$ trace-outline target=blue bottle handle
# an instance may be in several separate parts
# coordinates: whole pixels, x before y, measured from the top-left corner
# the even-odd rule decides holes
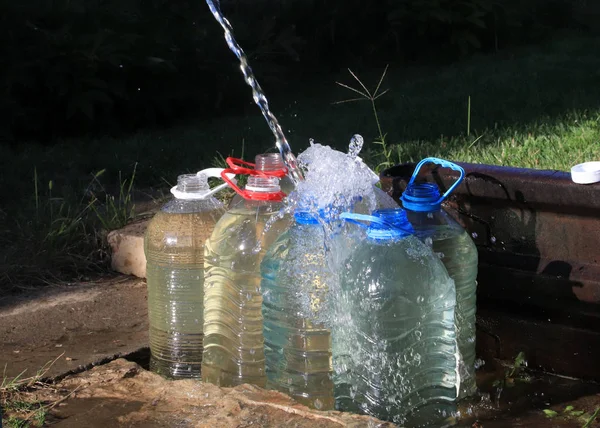
[[[368,228],[368,226],[362,222],[367,222],[376,223],[386,228],[386,229],[397,230],[399,229],[412,235],[413,231],[392,224],[378,217],[374,216],[355,213],[344,212],[340,214],[340,218],[350,222],[358,225],[364,228]]]
[[[425,158],[418,163],[408,184],[407,188],[411,186],[414,182],[422,166],[427,163],[433,163],[459,172],[460,176],[453,184],[440,198],[435,204],[441,204],[454,190],[462,181],[464,179],[465,173],[464,169],[460,166],[456,164],[446,160],[438,158],[433,157],[429,157]]]

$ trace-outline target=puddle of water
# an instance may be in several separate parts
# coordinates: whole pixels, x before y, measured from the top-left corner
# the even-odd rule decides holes
[[[59,406],[53,409],[47,418],[46,423],[54,427],[67,428],[71,427],[76,428],[88,426],[94,426],[98,427],[105,426],[114,426],[114,422],[121,416],[140,410],[144,404],[143,402],[131,401],[124,401],[116,399],[106,398],[81,398],[69,400],[64,406]],[[144,427],[152,428],[157,427],[163,427],[163,424],[144,421]]]
[[[504,378],[506,363],[495,361],[485,366],[477,372],[477,380],[479,395],[459,406],[461,416],[458,427],[474,427],[497,428],[510,426],[533,427],[553,427],[582,426],[581,420],[564,413],[566,406],[571,405],[576,412],[592,413],[600,404],[600,384],[586,381],[527,371],[522,373],[506,386],[502,387],[494,383]],[[551,408],[559,413],[556,417],[548,418],[542,410]]]

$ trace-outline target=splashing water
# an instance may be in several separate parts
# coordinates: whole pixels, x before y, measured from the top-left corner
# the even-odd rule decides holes
[[[362,139],[361,135],[355,135],[351,144],[351,153],[347,154],[311,141],[310,147],[300,154],[298,159],[302,168],[307,170],[305,181],[298,184],[296,193],[303,198],[303,204],[308,203],[311,211],[325,210],[334,217],[343,211],[349,211],[356,202],[362,200],[372,212],[376,207],[376,197],[373,185],[379,180],[378,176],[365,164],[357,157],[359,144]]]
[[[254,101],[260,109],[276,139],[276,144],[288,169],[288,173],[295,184],[303,180],[303,175],[299,168],[295,157],[279,123],[274,114],[270,111],[268,101],[263,91],[254,75],[243,50],[233,36],[233,29],[229,21],[226,19],[221,11],[220,0],[205,0],[212,14],[224,30],[227,44],[230,49],[240,61],[240,68],[244,76],[246,82],[252,89],[253,97]]]
[[[349,148],[348,155],[353,158],[356,158],[362,149],[364,142],[364,140],[362,136],[358,134],[355,134],[351,139],[349,146]]]

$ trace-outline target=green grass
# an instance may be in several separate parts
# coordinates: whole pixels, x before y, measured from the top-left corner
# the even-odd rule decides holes
[[[361,156],[374,167],[434,156],[460,161],[568,171],[575,163],[600,159],[600,48],[600,37],[561,33],[547,44],[471,58],[445,67],[423,66],[402,67],[391,64],[383,81],[381,76],[386,64],[374,64],[368,69],[352,69],[367,88],[375,88],[380,81],[378,94],[390,90],[375,100],[379,123],[374,120],[372,105],[367,101],[335,104],[349,97],[350,91],[335,84],[357,85],[348,71],[332,74],[322,73],[293,84],[293,89],[279,94],[277,86],[264,88],[295,152],[305,150],[309,137],[344,150],[353,134],[361,133],[367,142]],[[102,254],[98,242],[98,231],[131,219],[131,184],[135,175],[135,188],[169,188],[180,174],[194,172],[213,165],[216,157],[233,154],[251,160],[255,154],[274,150],[273,137],[258,110],[251,102],[251,94],[248,88],[247,114],[234,117],[216,117],[167,129],[146,130],[126,137],[81,138],[44,146],[34,142],[21,144],[15,149],[0,144],[0,186],[3,203],[0,209],[0,282],[26,283],[39,272],[43,282],[72,273],[79,275],[78,267],[92,268]],[[35,252],[34,265],[14,268],[9,278],[1,271],[18,265],[19,255],[29,254],[33,248]],[[107,221],[104,227],[97,214]]]
[[[44,426],[48,411],[55,407],[58,402],[50,403],[43,403],[26,396],[23,392],[29,391],[30,392],[45,386],[44,379],[49,370],[57,360],[63,356],[63,353],[55,359],[49,361],[40,368],[31,376],[25,377],[25,370],[18,375],[12,378],[6,377],[6,365],[4,369],[2,380],[0,383],[0,407],[2,410],[2,422],[6,428],[17,428],[40,427]]]

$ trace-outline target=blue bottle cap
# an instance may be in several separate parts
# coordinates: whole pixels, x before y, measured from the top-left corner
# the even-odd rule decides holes
[[[313,213],[306,211],[296,211],[294,214],[294,218],[296,222],[296,223],[304,225],[310,225],[319,224],[319,222],[316,215]]]
[[[460,166],[449,161],[432,157],[422,159],[416,167],[406,189],[400,198],[405,209],[418,212],[432,212],[440,210],[442,203],[460,183],[464,179],[465,173],[464,169]],[[440,195],[440,190],[436,184],[428,183],[415,184],[415,180],[422,166],[427,163],[433,163],[459,172],[459,177],[443,195]]]
[[[365,215],[353,213],[342,213],[341,218],[367,228],[367,237],[379,241],[399,239],[415,233],[407,218],[406,213],[402,208],[392,208],[390,209],[382,209],[374,211],[371,215]],[[370,222],[367,227],[363,222]]]
[[[405,209],[418,212],[433,212],[441,209],[441,204],[443,200],[440,196],[440,192],[438,187],[436,184],[428,183],[423,183],[419,184],[413,184],[407,187],[401,197],[402,204]]]

